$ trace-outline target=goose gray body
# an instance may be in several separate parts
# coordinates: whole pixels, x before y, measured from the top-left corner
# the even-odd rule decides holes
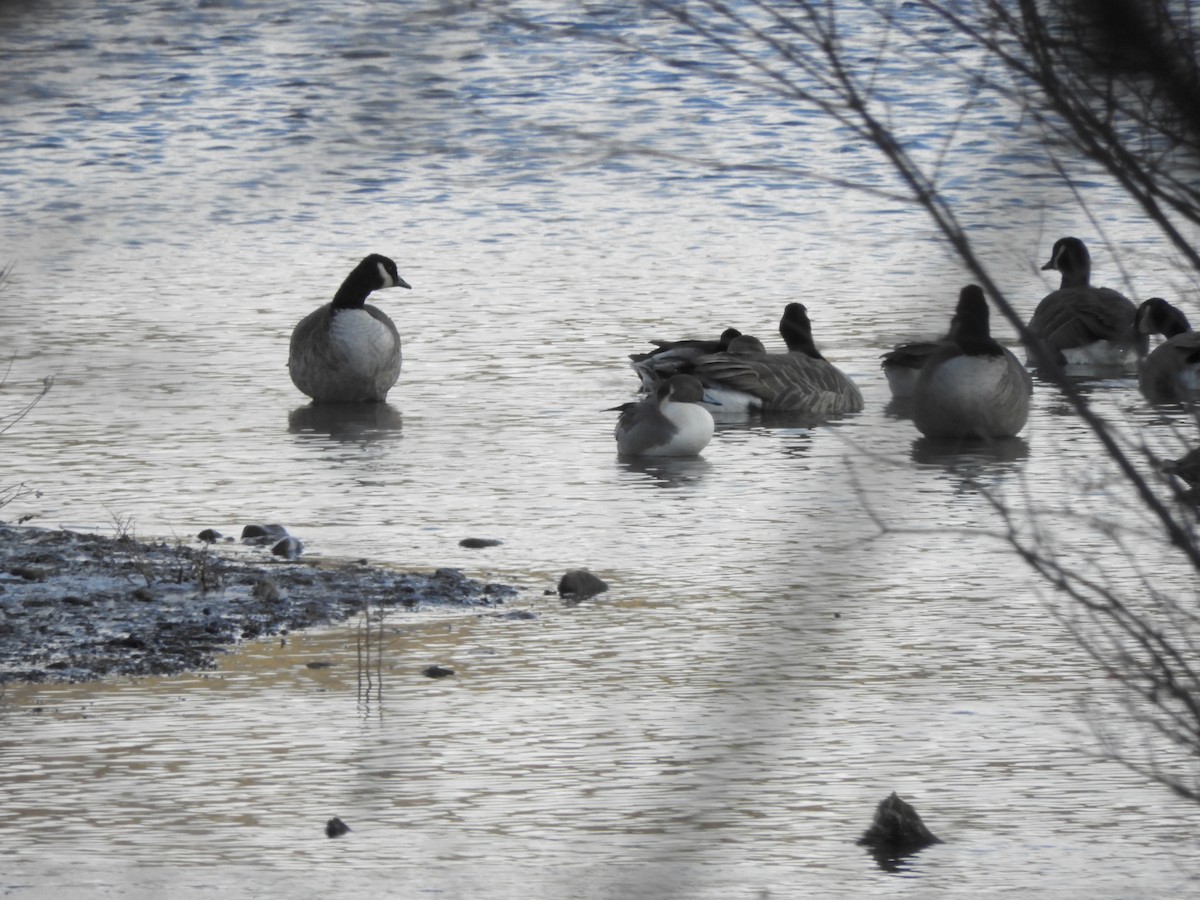
[[[702,405],[705,393],[702,384],[691,375],[677,374],[659,384],[655,393],[638,402],[624,405],[614,432],[619,454],[623,456],[696,456],[707,446],[714,432],[714,421],[709,411]]]
[[[767,353],[746,341],[734,346],[747,348],[699,355],[688,361],[684,370],[700,380],[707,396],[719,402],[722,412],[796,413],[822,418],[861,411],[864,399],[856,385],[818,352],[812,338],[811,327],[805,307],[798,303],[790,303],[786,308],[780,323],[780,332],[788,348],[786,353]],[[644,384],[659,382],[663,376],[650,359],[649,365],[634,364]]]
[[[931,438],[964,439],[988,439],[1012,437],[1021,431],[1028,419],[1033,380],[1015,355],[991,338],[988,307],[982,289],[975,285],[969,285],[961,291],[955,315],[954,338],[930,357],[922,368],[913,394],[913,421],[922,434]]]
[[[1050,259],[1041,269],[1060,271],[1061,277],[1060,288],[1045,296],[1036,308],[1027,325],[1033,340],[1061,365],[1121,366],[1145,353],[1147,338],[1137,333],[1134,322],[1137,307],[1133,302],[1115,290],[1090,285],[1091,259],[1085,244],[1077,238],[1065,237],[1056,241]],[[1037,364],[1036,354],[1032,346],[1025,349],[1030,364]]]
[[[1138,307],[1136,318],[1137,330],[1144,335],[1159,334],[1167,338],[1139,361],[1138,386],[1146,398],[1153,403],[1168,403],[1183,400],[1193,400],[1200,396],[1200,333],[1193,331],[1187,318],[1180,310],[1161,298],[1151,298]]]
[[[347,277],[331,302],[320,307],[305,317],[295,326],[290,341],[288,367],[293,382],[299,390],[318,403],[383,402],[398,378],[402,364],[401,341],[397,328],[389,317],[379,309],[364,302],[373,291],[389,287],[411,287],[400,276],[393,261],[378,254],[372,254],[361,261]]]

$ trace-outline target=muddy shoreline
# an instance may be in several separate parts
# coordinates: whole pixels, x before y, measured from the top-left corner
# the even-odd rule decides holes
[[[145,542],[129,537],[0,525],[0,683],[79,682],[119,676],[168,675],[213,668],[219,655],[242,641],[345,620],[370,607],[418,609],[423,606],[476,608],[500,606],[519,595],[514,586],[476,581],[451,568],[425,574],[400,572],[358,561],[290,560],[273,556],[269,544],[248,552],[220,544]]]

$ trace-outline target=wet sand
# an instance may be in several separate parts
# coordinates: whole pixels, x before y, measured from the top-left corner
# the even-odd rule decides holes
[[[216,657],[237,642],[348,619],[370,607],[490,607],[504,604],[519,593],[512,586],[476,581],[453,569],[441,569],[431,573],[408,573],[370,565],[365,561],[289,560],[273,556],[268,543],[257,549],[229,543],[146,543],[133,538],[0,525],[0,682],[78,682],[117,676],[165,675],[214,667]]]

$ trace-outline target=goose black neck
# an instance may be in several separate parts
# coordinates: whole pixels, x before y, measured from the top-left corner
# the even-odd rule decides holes
[[[374,273],[360,265],[353,270],[346,278],[334,296],[332,304],[335,309],[361,309],[364,305],[367,298],[374,289],[377,283]]]
[[[816,348],[811,333],[811,325],[804,307],[798,303],[792,303],[787,306],[779,327],[780,334],[784,341],[790,353],[802,353],[814,359],[821,360],[825,359]]]
[[[982,289],[974,285],[969,285],[961,291],[954,322],[954,333],[956,342],[964,354],[970,356],[997,356],[1003,353],[1001,346],[990,335],[989,309]]]

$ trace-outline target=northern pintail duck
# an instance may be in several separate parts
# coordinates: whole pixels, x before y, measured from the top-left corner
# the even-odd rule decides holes
[[[863,400],[859,389],[849,378],[821,355],[814,344],[810,322],[805,307],[799,303],[789,303],[778,326],[788,349],[787,353],[767,353],[744,341],[740,346],[749,348],[700,355],[690,360],[684,371],[700,379],[706,396],[719,402],[722,412],[798,413],[821,418],[862,411]],[[633,364],[645,384],[654,382],[662,377],[652,358]]]
[[[624,405],[614,432],[619,454],[623,456],[694,456],[700,453],[710,441],[714,431],[714,419],[704,404],[705,391],[699,380],[687,374],[677,374],[660,383],[655,393],[640,401]]]
[[[1090,285],[1091,257],[1085,245],[1079,238],[1065,237],[1055,242],[1050,259],[1041,269],[1060,271],[1061,286],[1041,300],[1027,324],[1032,340],[1038,342],[1051,357],[1061,365],[1121,366],[1144,354],[1147,346],[1147,336],[1138,334],[1134,326],[1135,304],[1116,290]],[[1026,347],[1027,359],[1032,365],[1038,362],[1033,347]]]
[[[1148,400],[1155,403],[1194,399],[1200,396],[1200,334],[1191,330],[1190,324],[1184,313],[1162,298],[1151,298],[1138,307],[1135,321],[1138,332],[1144,335],[1161,334],[1167,339],[1148,353],[1139,364],[1139,387]]]
[[[724,330],[717,340],[698,339],[670,340],[654,339],[650,341],[656,348],[648,353],[629,354],[635,370],[642,376],[643,389],[654,393],[659,382],[678,372],[686,371],[694,359],[702,355],[727,351],[731,342],[742,336],[739,330],[731,327]]]
[[[371,254],[362,260],[347,276],[331,302],[313,311],[297,324],[291,336],[288,366],[291,378],[298,389],[319,403],[383,402],[399,376],[402,361],[400,336],[392,320],[378,308],[365,302],[371,292],[388,287],[411,288],[399,274],[395,262],[381,255]]]
[[[961,290],[956,310],[953,341],[930,357],[921,370],[913,394],[913,421],[923,435],[932,438],[1002,438],[1015,436],[1025,425],[1029,414],[1032,380],[1028,372],[1012,352],[1003,347],[990,336],[989,309],[982,288],[969,284]]]

